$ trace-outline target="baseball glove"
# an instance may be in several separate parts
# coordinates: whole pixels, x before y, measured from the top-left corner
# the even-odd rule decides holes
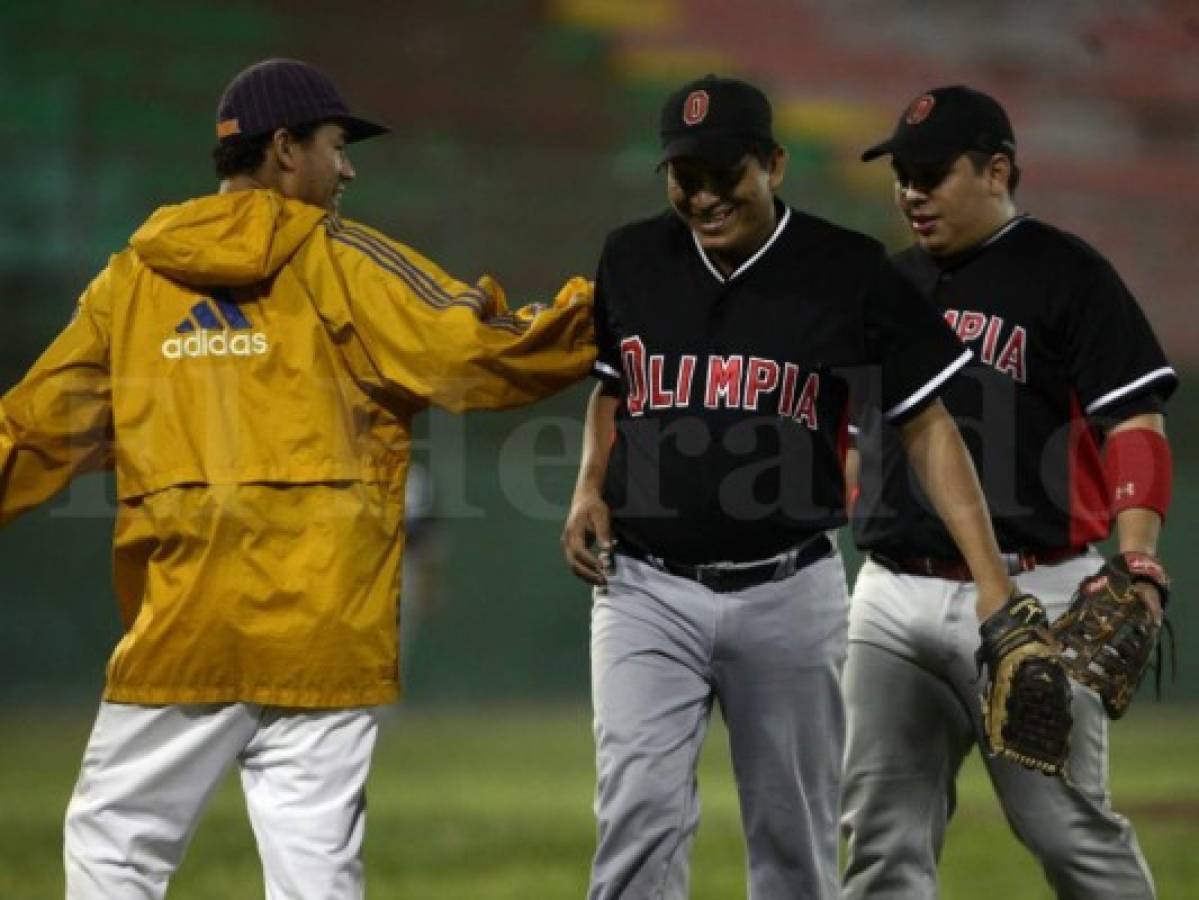
[[[1126,552],[1113,557],[1104,564],[1097,573],[1083,580],[1076,591],[1069,608],[1052,626],[1052,633],[1061,646],[1062,662],[1072,679],[1097,691],[1111,719],[1118,719],[1125,713],[1149,666],[1163,627],[1134,586],[1138,582],[1147,582],[1159,589],[1164,609],[1170,582],[1161,563],[1148,553]]]
[[[981,643],[976,655],[979,668],[986,667],[987,675],[981,700],[985,736],[990,752],[1049,775],[1061,775],[1067,757],[1072,719],[1070,709],[1072,693],[1068,678],[1058,659],[1058,649],[1048,626],[1048,619],[1040,602],[1031,595],[1013,594],[1006,604],[980,626]]]

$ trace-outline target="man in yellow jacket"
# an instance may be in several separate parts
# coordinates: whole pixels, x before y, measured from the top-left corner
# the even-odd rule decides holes
[[[109,662],[105,693],[66,818],[65,853],[68,898],[162,898],[207,798],[231,763],[238,764],[270,897],[329,899],[363,896],[364,787],[377,727],[375,708],[398,696],[396,592],[404,539],[404,494],[412,416],[431,403],[454,411],[517,406],[549,395],[584,376],[593,360],[590,286],[579,278],[567,283],[551,306],[509,312],[497,283],[463,284],[411,249],[337,215],[338,197],[354,175],[345,145],[387,130],[353,115],[325,74],[295,60],[267,60],[240,73],[225,90],[218,111],[216,161],[221,193],[157,210],[84,292],[74,319],[0,405],[0,524],[52,496],[79,472],[114,468],[119,501],[114,540],[115,583],[126,631]]]

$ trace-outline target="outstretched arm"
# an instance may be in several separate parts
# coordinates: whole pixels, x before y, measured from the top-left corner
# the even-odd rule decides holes
[[[388,394],[408,397],[455,411],[506,408],[531,403],[575,383],[589,371],[594,355],[591,283],[576,276],[565,283],[551,303],[510,310],[500,284],[486,276],[473,286],[457,280],[423,255],[364,226],[344,223],[329,227],[327,249],[341,275],[342,290],[332,290],[315,297],[321,312],[347,348],[345,352],[358,376]]]

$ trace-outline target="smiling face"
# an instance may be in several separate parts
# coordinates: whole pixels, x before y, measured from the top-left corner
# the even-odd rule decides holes
[[[966,153],[949,162],[933,166],[913,166],[893,158],[896,204],[906,220],[917,243],[931,255],[946,256],[966,250],[982,242],[1012,217],[1016,213],[1007,187],[1011,173],[1010,162],[1004,154],[997,154],[978,164]]]
[[[694,157],[679,157],[667,164],[667,196],[675,211],[696,236],[700,244],[721,271],[727,276],[760,248],[770,236],[775,226],[774,193],[783,180],[786,161],[785,150],[775,147],[764,166],[756,155],[747,153],[733,167],[721,168]]]
[[[326,123],[321,125],[306,139],[290,143],[288,150],[290,166],[283,192],[288,196],[335,213],[346,185],[357,175],[346,153],[346,134],[343,126],[335,123]]]

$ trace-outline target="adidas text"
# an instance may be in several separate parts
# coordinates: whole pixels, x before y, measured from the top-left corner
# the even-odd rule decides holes
[[[241,332],[200,330],[191,334],[165,339],[161,347],[162,355],[168,359],[195,358],[214,356],[229,356],[246,357],[266,354],[270,348],[267,335],[261,332]]]

